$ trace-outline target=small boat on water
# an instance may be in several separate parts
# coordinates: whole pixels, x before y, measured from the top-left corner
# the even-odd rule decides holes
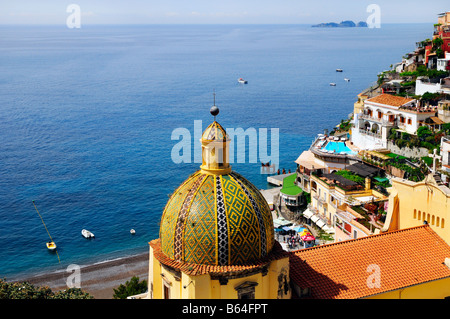
[[[32,202],[34,207],[40,218],[50,239],[46,244],[47,249],[53,252],[55,252],[58,258],[59,263],[60,261],[60,259],[58,253],[56,249],[57,247],[50,234],[45,224],[43,219],[36,206],[34,200]]]
[[[347,82],[350,82],[350,79],[346,78],[343,79]]]
[[[46,243],[47,248],[52,251],[56,249],[57,248],[56,244],[52,241],[50,241]]]
[[[336,72],[343,72],[343,70],[341,69],[336,69]]]
[[[133,228],[132,230],[131,228],[130,233],[134,235],[135,234],[135,230]]]
[[[90,238],[94,238],[95,237],[93,233],[88,230],[84,229],[81,232],[82,236],[88,239]]]
[[[249,81],[242,79],[244,78],[240,78],[239,77],[238,82],[242,84],[247,84],[248,82]]]
[[[330,86],[336,86],[336,83],[330,83]]]

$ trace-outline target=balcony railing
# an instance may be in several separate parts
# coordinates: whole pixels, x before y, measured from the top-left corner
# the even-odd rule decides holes
[[[382,135],[378,133],[374,133],[370,131],[363,129],[360,128],[359,131],[360,134],[362,134],[375,137],[381,139],[382,137]]]

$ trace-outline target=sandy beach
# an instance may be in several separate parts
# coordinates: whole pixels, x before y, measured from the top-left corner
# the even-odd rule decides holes
[[[81,286],[82,290],[89,293],[96,299],[112,299],[114,293],[113,288],[117,288],[121,284],[123,284],[134,276],[138,276],[140,281],[148,279],[148,273],[149,253],[144,253],[138,255],[107,261],[86,266],[81,266],[80,272]],[[72,272],[59,271],[27,278],[20,281],[27,281],[36,286],[49,286],[53,291],[57,291],[67,289],[67,279],[71,276]]]

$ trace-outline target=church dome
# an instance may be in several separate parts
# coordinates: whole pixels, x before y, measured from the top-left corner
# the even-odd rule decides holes
[[[198,171],[186,180],[171,196],[166,206],[162,217],[160,229],[161,250],[169,258],[197,264],[226,265],[240,265],[265,257],[272,249],[274,242],[273,220],[269,206],[259,190],[245,178],[234,172],[223,175],[206,174]]]
[[[170,259],[189,263],[213,265],[239,265],[248,264],[265,257],[270,253],[274,244],[274,235],[273,220],[270,208],[262,195],[254,185],[238,173],[232,171],[228,161],[228,149],[229,139],[225,130],[215,120],[204,132],[201,139],[203,162],[199,170],[193,174],[174,191],[166,205],[161,219],[160,230],[161,252]]]

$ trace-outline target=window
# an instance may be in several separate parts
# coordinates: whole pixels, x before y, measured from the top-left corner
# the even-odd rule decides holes
[[[168,285],[164,284],[164,299],[170,299],[170,289]]]
[[[408,125],[412,125],[412,119],[408,118],[407,123]]]
[[[441,228],[444,228],[445,226],[445,220],[443,217],[441,220]]]
[[[259,283],[247,281],[243,283],[234,288],[236,290],[238,295],[238,299],[255,299],[255,288],[258,284]]]
[[[355,229],[353,232],[353,238],[356,239],[357,239],[357,232]]]
[[[436,217],[436,226],[439,227],[440,225],[440,217]]]
[[[416,219],[417,217],[417,213],[416,209],[414,209],[413,218]]]
[[[418,214],[418,218],[420,221],[421,217],[421,212],[419,209]]]

